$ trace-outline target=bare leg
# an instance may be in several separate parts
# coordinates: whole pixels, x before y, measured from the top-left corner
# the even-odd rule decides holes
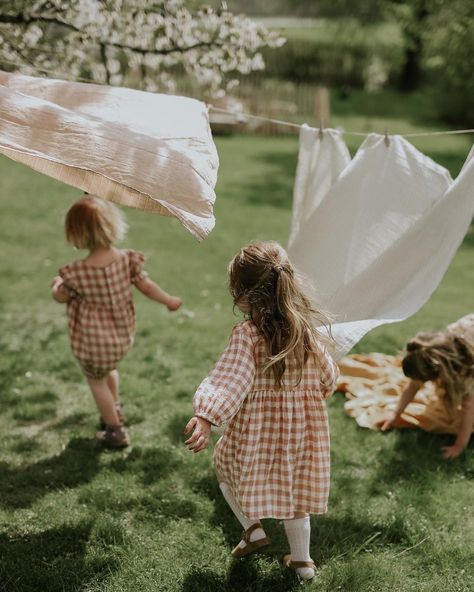
[[[120,420],[118,416],[112,391],[111,390],[106,379],[99,380],[87,378],[88,382],[101,416],[107,425],[116,426],[120,425]]]
[[[112,370],[107,377],[107,384],[112,394],[113,398],[115,402],[120,402],[119,395],[119,374],[117,370]]]

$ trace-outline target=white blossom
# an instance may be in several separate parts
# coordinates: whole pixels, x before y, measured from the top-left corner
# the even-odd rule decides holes
[[[125,84],[138,75],[140,87],[155,91],[173,91],[184,73],[207,92],[220,94],[236,85],[231,75],[248,73],[265,68],[260,50],[266,46],[279,47],[285,40],[276,33],[270,32],[262,25],[242,16],[204,6],[192,12],[186,8],[184,0],[71,0],[0,0],[0,67],[31,73],[46,72],[59,78],[84,78],[84,72],[93,81],[101,83]]]

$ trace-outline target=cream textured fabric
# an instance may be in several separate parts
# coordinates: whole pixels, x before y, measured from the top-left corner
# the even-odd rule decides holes
[[[347,148],[333,138],[335,132],[325,132],[321,140],[318,130],[312,129],[312,146],[308,139],[310,131],[303,128],[299,160],[308,161],[307,151],[322,155],[326,151],[336,163],[329,176],[334,180],[323,197],[316,192],[314,199],[317,205],[313,208],[306,206],[292,226],[300,228],[290,243],[289,254],[295,266],[312,280],[320,294],[319,304],[337,317],[332,330],[338,344],[336,358],[341,357],[370,330],[382,324],[403,320],[414,313],[426,302],[437,287],[469,227],[474,211],[474,160],[471,153],[457,179],[453,182],[448,171],[421,153],[400,136],[391,136],[387,147],[383,136],[372,134],[367,137],[352,161],[344,167]],[[309,197],[301,195],[308,186],[328,186],[328,170],[318,167],[311,180],[303,178],[313,170],[303,166],[295,182],[295,201],[308,203]],[[335,178],[338,167],[341,173]]]
[[[45,79],[0,72],[0,153],[63,182],[120,204],[178,218],[183,225],[199,239],[204,238],[214,227],[213,207],[218,166],[217,152],[210,132],[207,108],[203,103],[189,98],[149,93],[123,88]]]

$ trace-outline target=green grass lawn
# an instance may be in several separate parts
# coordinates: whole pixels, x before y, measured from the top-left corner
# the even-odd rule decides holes
[[[99,591],[110,592],[287,592],[301,589],[297,579],[280,568],[279,558],[287,550],[282,525],[272,520],[265,524],[274,543],[266,554],[236,563],[229,554],[241,530],[220,495],[211,465],[211,450],[192,456],[182,444],[181,430],[191,413],[192,393],[225,344],[235,319],[226,287],[226,264],[240,245],[254,238],[286,240],[297,147],[297,138],[233,137],[218,139],[221,168],[216,207],[217,227],[201,245],[171,220],[127,209],[130,231],[126,244],[149,255],[148,270],[166,289],[182,296],[186,307],[175,315],[136,294],[138,330],[135,347],[121,365],[122,391],[134,446],[125,452],[104,451],[93,440],[98,414],[69,348],[64,309],[50,299],[49,284],[58,267],[78,256],[65,242],[62,230],[63,215],[79,193],[2,158],[0,162],[1,259],[0,326],[0,426],[2,437],[0,464],[0,590],[7,592]],[[343,397],[335,394],[329,402],[332,437],[332,487],[329,514],[313,520],[312,556],[321,567],[319,577],[304,589],[319,591],[465,592],[474,589],[473,562],[474,515],[472,511],[474,466],[471,450],[453,463],[442,461],[439,448],[452,439],[414,431],[380,434],[360,429],[343,412]],[[357,346],[358,351],[396,351],[415,330],[441,327],[472,309],[474,277],[472,268],[473,234],[465,241],[438,291],[421,311],[406,322],[377,329]],[[464,137],[425,140],[419,145],[457,173],[470,145]]]

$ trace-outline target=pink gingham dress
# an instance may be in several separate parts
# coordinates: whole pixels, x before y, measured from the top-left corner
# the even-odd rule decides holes
[[[103,268],[93,267],[82,260],[78,260],[61,268],[59,274],[71,296],[67,306],[69,335],[72,350],[86,376],[95,379],[102,379],[112,370],[116,369],[118,363],[126,354],[133,344],[135,332],[135,313],[131,289],[131,285],[148,275],[142,270],[145,259],[143,253],[131,250],[123,250],[118,259]]]
[[[215,446],[214,461],[217,473],[231,489],[243,512],[248,518],[258,520],[264,518],[291,519],[296,512],[319,514],[327,512],[330,472],[328,419],[325,400],[333,391],[338,375],[338,368],[325,348],[319,344],[318,365],[311,356],[304,367],[301,383],[297,384],[297,373],[294,361],[288,360],[281,389],[276,386],[272,374],[264,373],[262,368],[267,356],[266,346],[253,323],[246,321],[234,326],[228,345],[214,369],[198,388],[194,398],[194,413],[218,426],[229,421],[224,433]]]

